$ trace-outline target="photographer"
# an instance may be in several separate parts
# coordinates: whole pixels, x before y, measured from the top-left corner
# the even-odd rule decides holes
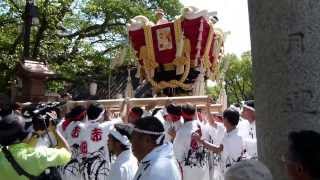
[[[64,165],[69,162],[71,155],[65,148],[57,149],[53,148],[41,147],[36,148],[30,145],[25,143],[24,141],[30,132],[25,129],[25,122],[24,118],[16,114],[8,114],[10,115],[3,116],[0,122],[0,144],[1,148],[0,153],[0,179],[24,180],[29,179],[59,179],[51,174],[48,174],[47,168],[52,167],[60,166]]]
[[[22,111],[23,116],[27,119],[27,121],[31,122],[31,127],[29,127],[32,132],[31,137],[28,137],[25,142],[33,146],[37,147],[41,146],[50,147],[56,147],[61,148],[63,147],[68,149],[66,141],[64,139],[56,129],[56,125],[58,120],[58,114],[59,112],[56,107],[60,105],[60,103],[50,103],[46,104],[32,104],[24,108]]]

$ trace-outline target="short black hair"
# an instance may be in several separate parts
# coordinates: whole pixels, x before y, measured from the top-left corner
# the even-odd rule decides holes
[[[72,121],[77,120],[75,121],[79,120],[83,120],[81,119],[76,119],[74,118],[78,117],[81,113],[86,111],[86,108],[84,106],[80,105],[77,106],[73,107],[75,108],[72,108],[70,112],[66,114],[66,118],[67,118]],[[83,118],[82,116],[81,118]]]
[[[103,113],[104,108],[101,104],[95,103],[91,104],[90,104],[87,110],[88,119],[91,120],[97,119],[101,113],[102,111]]]
[[[164,132],[164,127],[160,120],[159,119],[153,116],[149,116],[145,117],[138,119],[137,123],[135,124],[135,128],[137,128],[143,130],[154,132]],[[155,141],[161,136],[159,135],[154,135],[144,134],[150,136]],[[161,145],[163,142],[164,138],[163,138],[160,143]]]
[[[5,146],[11,145],[12,144],[16,141],[18,140],[21,141],[26,138],[29,133],[25,128],[25,121],[23,117],[17,114],[11,114],[2,118],[2,119],[0,122],[0,145]]]
[[[173,104],[170,104],[166,106],[166,109],[169,114],[171,114],[180,116],[181,114],[181,107],[177,105]]]
[[[34,103],[22,108],[22,114],[24,118],[27,118],[32,120],[32,124],[33,128],[35,131],[42,130],[46,130],[49,126],[51,118],[47,113],[48,112],[42,112],[38,114],[35,113],[38,109],[42,107],[42,105],[37,103]],[[50,112],[54,111],[52,110],[53,111],[48,111]]]
[[[226,109],[223,113],[223,118],[225,118],[231,125],[236,126],[238,125],[239,119],[239,112],[231,108]]]
[[[195,107],[191,104],[190,103],[186,103],[188,104],[185,104],[181,107],[182,111],[183,112],[189,115],[194,115],[196,111]]]
[[[309,130],[302,130],[304,131],[296,132],[291,132],[289,135],[289,149],[291,156],[291,160],[300,162],[304,168],[312,178],[316,179],[320,178],[320,164],[319,166],[320,158],[320,134],[317,132]]]
[[[138,107],[133,107],[131,110],[132,112],[137,113],[140,118],[141,116],[142,118],[143,112],[142,108]]]
[[[241,104],[239,103],[235,103],[234,106],[238,108],[241,108]]]
[[[249,101],[245,101],[244,104],[244,105],[248,106],[252,108],[255,108],[255,105],[254,100],[247,100]]]
[[[117,131],[123,136],[127,136],[128,139],[132,138],[131,137],[129,132],[125,130],[120,128],[115,125],[115,127],[116,131]],[[121,144],[121,146],[120,144],[122,150],[125,151],[123,150],[128,150],[130,147],[127,146],[122,144],[119,140],[112,136],[114,135],[110,134],[114,141],[115,141]]]

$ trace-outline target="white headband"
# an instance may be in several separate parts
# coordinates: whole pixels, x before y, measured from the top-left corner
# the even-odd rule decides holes
[[[244,104],[243,107],[255,112],[255,109],[254,108]]]
[[[161,135],[157,138],[156,143],[156,144],[160,144],[161,141],[165,135],[165,134],[164,130],[163,132],[156,132],[145,130],[144,130],[137,128],[133,128],[133,132],[134,131],[145,134],[152,135]]]
[[[154,135],[161,135],[165,133],[164,131],[162,132],[156,132],[145,130],[144,130],[137,128],[133,128],[133,132],[134,131],[145,134]]]
[[[111,127],[110,133],[113,137],[122,143],[123,145],[131,147],[131,144],[127,136],[121,134],[113,127],[112,129]]]

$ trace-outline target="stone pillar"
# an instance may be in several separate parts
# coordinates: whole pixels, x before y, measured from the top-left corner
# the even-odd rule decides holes
[[[290,131],[305,129],[320,131],[320,20],[320,0],[248,0],[252,48],[254,78],[257,120],[257,131],[259,158],[271,169],[275,180],[287,180],[286,172],[280,158],[287,150],[287,136]]]

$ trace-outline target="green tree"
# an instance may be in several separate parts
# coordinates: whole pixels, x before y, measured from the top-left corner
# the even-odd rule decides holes
[[[81,84],[86,82],[88,78],[106,79],[109,74],[110,60],[114,58],[121,47],[128,47],[126,24],[136,15],[145,15],[151,20],[155,20],[154,10],[160,7],[166,11],[168,19],[172,19],[178,14],[182,6],[178,0],[34,0],[39,11],[39,24],[32,27],[31,42],[31,53],[32,59],[36,59],[48,62],[51,67],[59,74],[60,79],[74,81]],[[21,59],[23,39],[23,20],[25,0],[1,0],[0,6],[0,92],[7,90],[9,80],[14,74],[14,68],[17,62]],[[60,87],[57,83],[52,83],[53,89],[56,90]]]
[[[251,53],[249,52],[244,52],[240,58],[233,54],[228,54],[223,58],[226,58],[229,62],[229,66],[225,76],[225,82],[226,92],[228,96],[228,103],[230,104],[242,101],[244,100],[253,99],[253,89],[252,72],[252,68]]]
[[[212,99],[216,101],[218,99],[220,92],[221,88],[221,84],[215,84],[212,86],[208,86],[206,90],[208,96],[212,96],[210,97],[214,98]]]

